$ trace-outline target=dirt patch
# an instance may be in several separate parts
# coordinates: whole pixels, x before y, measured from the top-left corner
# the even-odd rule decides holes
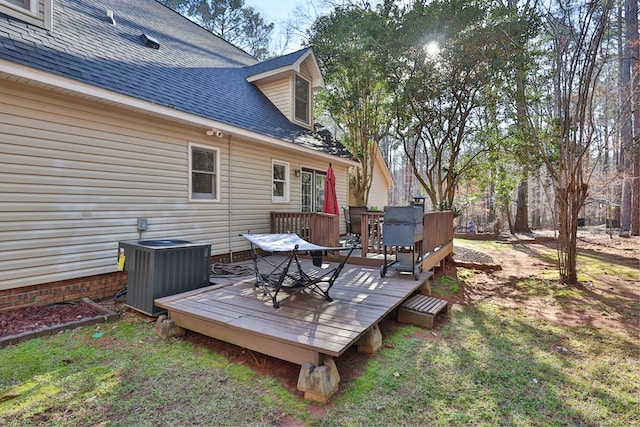
[[[637,317],[640,299],[640,237],[623,238],[609,232],[602,226],[581,228],[578,232],[578,250],[580,254],[591,255],[609,265],[618,265],[639,271],[635,278],[624,279],[615,275],[601,274],[592,282],[579,284],[573,287],[564,287],[570,296],[558,298],[543,295],[531,297],[531,290],[521,284],[527,279],[544,277],[547,270],[556,270],[555,257],[542,256],[543,252],[557,247],[557,243],[552,239],[553,232],[534,233],[520,238],[511,236],[503,241],[507,248],[488,249],[483,253],[501,266],[501,270],[491,271],[477,269],[471,277],[465,280],[465,284],[453,301],[462,304],[472,304],[481,300],[498,299],[502,305],[517,304],[526,299],[526,308],[532,315],[564,325],[590,325],[617,330],[640,330]],[[462,254],[466,253],[464,240],[456,241],[455,250]],[[547,286],[563,288],[563,286],[550,280]],[[450,271],[445,274],[456,275],[455,271]],[[463,255],[458,259],[465,260]],[[538,239],[538,234],[544,238]]]

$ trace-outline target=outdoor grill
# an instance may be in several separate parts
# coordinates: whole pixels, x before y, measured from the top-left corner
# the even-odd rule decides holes
[[[424,230],[423,229],[423,209],[419,206],[384,206],[383,236],[384,256],[385,261],[380,271],[381,277],[385,277],[388,266],[394,265],[397,270],[413,272],[416,281],[421,271],[422,243]],[[387,246],[396,246],[396,261],[387,266]],[[404,248],[409,248],[410,252],[408,261],[399,259],[399,251]]]

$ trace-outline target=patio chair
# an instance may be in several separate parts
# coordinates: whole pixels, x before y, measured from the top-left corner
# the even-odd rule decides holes
[[[360,242],[361,234],[362,214],[367,211],[367,206],[348,206],[349,212],[350,234],[352,234],[357,242]]]
[[[350,235],[351,234],[352,234],[351,228],[350,215],[349,206],[342,206],[344,217],[346,228],[346,234]]]
[[[325,247],[308,242],[294,233],[272,234],[258,234],[249,233],[241,235],[250,242],[256,278],[255,286],[263,288],[263,294],[271,297],[274,308],[278,308],[281,302],[298,292],[307,289],[320,294],[328,301],[332,301],[329,292],[355,247]],[[349,251],[345,258],[337,265],[324,269],[321,260],[322,254],[328,251],[345,251]],[[256,248],[268,253],[280,253],[285,254],[285,258],[279,263],[272,262],[261,255]],[[307,252],[313,257],[313,267],[304,269],[298,255]],[[286,297],[278,301],[278,293],[284,288],[291,288],[295,290]]]

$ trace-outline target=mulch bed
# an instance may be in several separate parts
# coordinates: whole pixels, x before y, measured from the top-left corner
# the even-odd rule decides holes
[[[104,314],[90,305],[80,302],[76,303],[68,303],[56,304],[45,306],[32,306],[9,310],[4,311],[0,311],[0,337],[15,335],[25,332],[53,325],[64,324],[71,322],[94,317]]]

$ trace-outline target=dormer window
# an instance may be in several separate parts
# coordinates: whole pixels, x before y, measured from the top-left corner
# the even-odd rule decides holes
[[[52,4],[53,0],[0,0],[0,12],[5,13],[13,17],[49,30],[52,30]]]
[[[35,15],[37,10],[37,0],[1,0],[0,3],[4,3],[15,8],[19,8],[24,12],[26,12],[30,14]]]
[[[294,116],[296,120],[308,125],[310,124],[310,101],[311,97],[310,92],[310,82],[299,76],[295,76],[295,91]]]
[[[247,81],[255,85],[278,109],[287,119],[296,124],[311,130],[313,129],[313,91],[324,88],[324,81],[312,48],[306,48],[302,50],[250,66]]]

